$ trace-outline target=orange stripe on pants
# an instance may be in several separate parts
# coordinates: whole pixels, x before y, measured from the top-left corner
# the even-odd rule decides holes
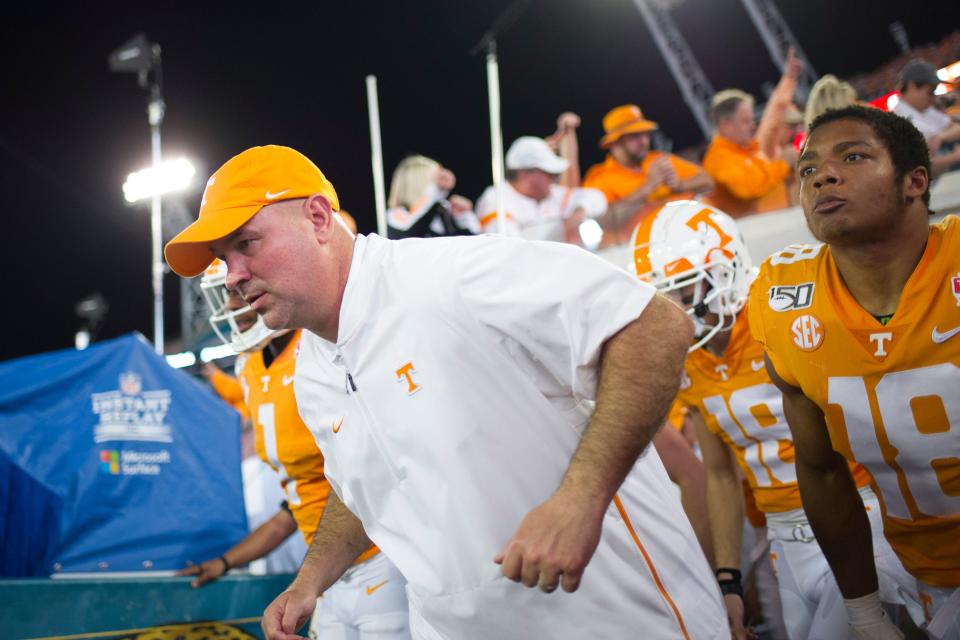
[[[641,542],[619,498],[616,494],[613,500],[624,522],[636,545],[646,562],[658,589],[672,610],[685,640],[691,640],[687,631],[681,615],[677,607],[665,588],[649,556]]]

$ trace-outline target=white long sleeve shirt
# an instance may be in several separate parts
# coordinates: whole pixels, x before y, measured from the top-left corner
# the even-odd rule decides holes
[[[648,638],[715,638],[729,634],[718,588],[656,452],[650,449],[636,464],[607,513],[601,541],[577,592],[546,594],[506,580],[493,560],[527,513],[555,492],[592,414],[600,352],[605,341],[641,314],[655,290],[577,247],[494,237],[391,240],[358,236],[342,304],[336,345],[304,331],[294,384],[300,412],[325,456],[327,478],[342,501],[362,522],[368,535],[407,577],[414,638],[633,638],[640,627]]]
[[[504,235],[521,237],[531,240],[565,241],[564,222],[578,209],[582,209],[587,217],[594,218],[603,214],[607,208],[607,202],[603,192],[592,188],[570,188],[552,184],[548,195],[544,200],[538,201],[519,193],[509,182],[503,182],[505,222]],[[475,209],[483,232],[497,232],[496,201],[496,187],[490,185],[478,199]]]

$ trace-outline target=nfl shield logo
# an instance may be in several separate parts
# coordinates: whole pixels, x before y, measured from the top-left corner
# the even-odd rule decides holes
[[[957,301],[957,306],[960,306],[960,272],[957,275],[951,278],[952,292]]]
[[[120,390],[127,395],[135,395],[141,392],[141,380],[140,376],[133,372],[125,372],[120,375],[119,380]]]

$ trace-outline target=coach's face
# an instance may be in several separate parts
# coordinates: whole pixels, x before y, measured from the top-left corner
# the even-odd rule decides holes
[[[227,288],[238,293],[263,319],[267,327],[274,329],[308,328],[322,335],[332,326],[334,339],[339,312],[340,291],[336,256],[331,241],[336,225],[329,202],[321,196],[315,195],[309,198],[281,202],[264,207],[243,226],[232,234],[214,243],[210,249],[228,265]]]

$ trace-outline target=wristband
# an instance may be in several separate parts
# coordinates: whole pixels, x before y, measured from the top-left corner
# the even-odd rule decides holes
[[[878,590],[864,596],[848,599],[844,598],[844,603],[847,610],[848,620],[853,627],[864,627],[881,623],[884,617]]]
[[[218,557],[222,562],[224,566],[224,573],[226,573],[230,571],[232,567],[226,558],[224,554]]]
[[[714,574],[728,573],[731,577],[727,579],[718,579],[718,583],[722,595],[726,595],[733,594],[743,598],[743,589],[741,581],[742,575],[738,569],[726,568],[718,568]]]
[[[738,582],[742,582],[742,572],[738,569],[721,567],[715,570],[715,576],[718,576],[722,573],[727,573],[731,575],[730,580],[734,580]]]

